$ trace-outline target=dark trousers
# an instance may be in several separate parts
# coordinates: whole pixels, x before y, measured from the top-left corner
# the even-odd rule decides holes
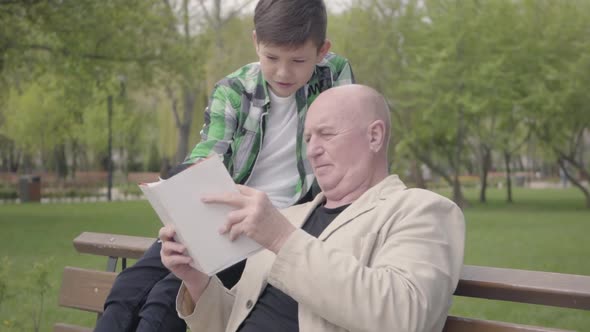
[[[176,296],[182,282],[172,274],[162,264],[160,254],[161,244],[156,241],[134,265],[121,272],[117,277],[109,295],[105,301],[104,312],[98,321],[95,330],[97,332],[108,332],[131,331],[149,332],[154,331],[186,332],[186,326],[183,320],[178,317],[175,304]],[[217,276],[226,287],[230,288],[237,283],[241,276],[245,266],[245,260],[218,273]],[[162,174],[162,178],[166,179],[185,170],[191,164],[181,164],[172,168],[166,174]],[[311,189],[298,203],[311,201],[320,189],[315,182]]]
[[[97,323],[95,331],[102,332],[135,331],[159,331],[186,332],[186,323],[178,317],[175,304],[176,296],[182,282],[163,266],[160,256],[161,243],[155,242],[135,264],[121,272],[117,277],[109,295],[106,300],[103,314]],[[231,288],[240,278],[245,265],[245,260],[217,274],[221,281],[226,287]]]

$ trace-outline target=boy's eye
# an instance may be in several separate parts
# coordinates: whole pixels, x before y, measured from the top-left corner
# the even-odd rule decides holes
[[[303,63],[306,61],[302,59],[294,59],[296,60],[292,60],[296,63]]]
[[[272,61],[278,60],[277,59],[277,57],[271,56],[267,56],[267,60],[268,59]]]

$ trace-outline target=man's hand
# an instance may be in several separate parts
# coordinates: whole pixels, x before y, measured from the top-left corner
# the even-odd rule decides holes
[[[220,230],[220,234],[228,234],[232,241],[242,234],[245,235],[276,254],[281,248],[291,233],[296,229],[272,204],[265,193],[259,191],[242,185],[237,185],[239,193],[230,193],[205,197],[201,200],[206,203],[216,203],[229,205],[237,209],[229,213],[227,222]]]
[[[192,261],[192,258],[186,254],[186,248],[180,243],[175,242],[173,238],[175,234],[175,232],[172,226],[165,226],[159,230],[159,238],[162,242],[161,251],[161,259],[164,266],[170,270],[175,276],[184,281],[186,287],[194,301],[196,303],[209,282],[209,276],[195,269],[189,265]]]

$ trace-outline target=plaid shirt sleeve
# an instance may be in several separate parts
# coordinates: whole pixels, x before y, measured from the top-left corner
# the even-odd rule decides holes
[[[343,68],[338,72],[336,77],[335,78],[333,86],[340,86],[344,85],[353,84],[355,83],[355,79],[350,64],[346,59],[342,59],[343,64],[342,62],[339,67]]]
[[[237,125],[237,111],[239,108],[240,99],[230,87],[218,84],[215,88],[210,98],[209,103],[205,111],[204,124],[201,133],[201,140],[192,150],[183,163],[193,163],[208,156],[212,153],[216,153],[222,156],[226,154],[233,140],[234,133]]]

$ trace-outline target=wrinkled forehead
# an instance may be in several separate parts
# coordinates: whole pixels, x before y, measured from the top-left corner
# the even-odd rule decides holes
[[[355,108],[344,102],[337,100],[335,101],[331,100],[327,101],[318,99],[311,106],[306,116],[305,129],[313,130],[314,128],[325,127],[341,128],[352,127],[359,125]]]

